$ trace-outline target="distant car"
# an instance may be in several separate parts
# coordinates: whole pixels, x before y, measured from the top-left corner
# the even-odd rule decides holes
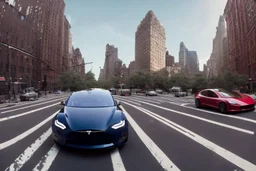
[[[128,122],[124,113],[119,109],[121,104],[119,101],[113,99],[112,95],[108,90],[96,89],[91,89],[72,93],[70,97],[66,101],[61,103],[64,106],[54,118],[52,124],[53,138],[56,143],[65,146],[77,148],[90,149],[97,149],[115,147],[121,146],[125,144],[128,140]]]
[[[57,94],[61,94],[61,92],[62,91],[58,90],[54,93]]]
[[[21,95],[20,96],[20,101],[28,101],[32,99],[35,100],[38,98],[38,92],[37,94],[34,90],[34,88],[27,88],[23,90]]]
[[[195,95],[195,104],[197,108],[199,108],[205,106],[214,108],[219,109],[221,113],[237,112],[244,111],[254,110],[255,108],[255,103],[254,99],[249,96],[248,95],[233,91],[227,90],[220,88],[218,89],[206,89],[201,91]]]
[[[155,91],[151,90],[152,91],[146,91],[145,95],[148,96],[157,96],[158,95]]]
[[[186,96],[186,92],[176,92],[175,95],[175,97],[185,97]]]
[[[156,89],[156,93],[161,94],[163,94],[163,90],[159,89]]]
[[[108,90],[110,91],[112,95],[116,95],[117,94],[117,90],[115,88],[112,88]]]
[[[120,92],[120,96],[131,96],[131,92],[130,89],[121,89]]]

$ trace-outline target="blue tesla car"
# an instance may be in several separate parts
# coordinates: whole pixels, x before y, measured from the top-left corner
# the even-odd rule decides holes
[[[86,90],[72,93],[72,95],[64,102],[60,102],[64,106],[60,111],[54,118],[52,124],[53,138],[56,143],[65,146],[88,149],[96,149],[113,147],[117,147],[123,145],[127,142],[128,138],[128,122],[125,115],[119,108],[121,103],[113,98],[110,92],[106,90],[100,89],[92,89]]]

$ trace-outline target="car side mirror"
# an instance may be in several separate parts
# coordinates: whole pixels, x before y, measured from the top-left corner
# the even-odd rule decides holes
[[[118,100],[115,100],[116,106],[118,106],[118,108],[121,104],[122,103]]]
[[[65,106],[65,102],[63,101],[61,101],[60,105],[61,105]]]

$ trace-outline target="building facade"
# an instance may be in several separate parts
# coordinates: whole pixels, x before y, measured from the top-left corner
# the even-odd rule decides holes
[[[165,30],[164,28],[156,17],[154,13],[150,10],[146,15],[137,28],[137,30],[135,34],[135,58],[136,70],[158,71],[159,70],[165,67],[165,59],[166,45],[165,47],[166,41],[166,37]]]
[[[118,48],[117,48],[113,45],[111,45],[107,44],[106,47],[105,57],[104,70],[104,74],[105,74],[104,78],[107,80],[109,80],[114,76],[115,72],[115,65],[118,58]]]
[[[166,53],[166,66],[173,66],[175,62],[174,60],[174,56],[170,55],[169,54],[168,50]]]
[[[187,61],[185,67],[185,72],[189,74],[194,74],[198,72],[199,72],[199,62],[198,58],[197,53],[196,51],[187,51],[187,59],[186,59]]]
[[[236,71],[240,74],[244,74],[248,76],[252,81],[256,82],[256,24],[256,4],[255,0],[228,0],[227,4],[225,8],[225,17],[227,25],[228,49],[229,47],[230,62],[229,66],[232,71]],[[256,89],[256,84],[253,88]]]
[[[182,69],[180,66],[166,66],[166,71],[168,72],[168,76],[170,77],[174,75],[175,74],[181,73]]]
[[[70,68],[70,70],[76,72],[76,73],[80,73],[81,76],[85,75],[85,67],[84,63],[85,63],[83,58],[82,55],[82,54],[79,48],[77,48],[73,50],[73,57],[72,64]]]
[[[55,89],[57,78],[61,72],[66,71],[69,64],[67,60],[70,46],[71,43],[69,37],[70,29],[70,25],[64,16],[65,4],[63,0],[54,0],[56,1],[48,0],[27,0],[13,1],[13,4],[7,4],[4,0],[0,0],[0,5],[0,40],[1,44],[0,55],[0,65],[4,65],[0,68],[1,72],[9,71],[13,74],[6,74],[11,75],[14,80],[18,79],[30,84],[32,86],[37,87],[38,81],[45,79],[47,80],[47,89]],[[7,44],[12,48],[7,48]],[[8,58],[5,56],[11,56]]]
[[[183,42],[180,43],[179,58],[179,64],[182,69],[184,69],[187,64],[187,56],[188,50]]]
[[[216,29],[216,34],[214,39],[213,40],[213,44],[212,51],[209,61],[208,59],[208,63],[207,67],[209,67],[209,77],[215,77],[219,75],[224,69],[224,52],[223,47],[224,49],[223,41],[226,36],[227,36],[225,18],[224,20],[224,16],[220,16],[219,18],[218,25]]]
[[[131,76],[135,73],[136,69],[136,66],[135,61],[131,61],[128,68],[129,72],[129,76]]]

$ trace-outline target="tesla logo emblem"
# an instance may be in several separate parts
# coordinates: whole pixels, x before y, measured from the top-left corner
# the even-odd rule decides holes
[[[91,131],[85,131],[89,134],[87,135],[90,135]]]

